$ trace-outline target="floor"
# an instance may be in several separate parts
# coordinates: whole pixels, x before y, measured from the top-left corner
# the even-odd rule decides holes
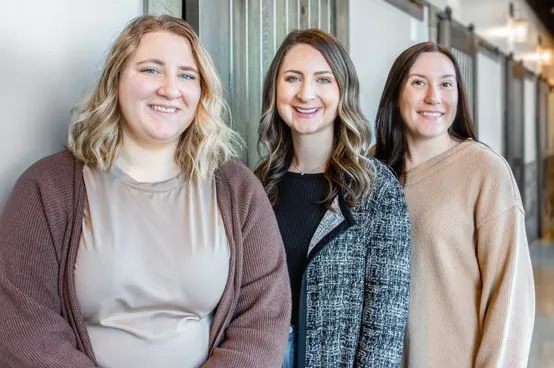
[[[554,368],[554,242],[538,242],[531,245],[531,255],[533,263],[535,283],[536,299],[537,297],[535,324],[528,368]]]

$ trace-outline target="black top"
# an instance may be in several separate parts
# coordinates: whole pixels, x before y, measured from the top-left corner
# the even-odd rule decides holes
[[[321,202],[326,198],[327,186],[324,174],[302,174],[288,172],[278,185],[278,199],[274,208],[276,217],[283,240],[285,248],[292,293],[292,309],[291,324],[297,326],[300,292],[303,273],[306,267],[307,253],[311,239],[326,211],[325,207]]]

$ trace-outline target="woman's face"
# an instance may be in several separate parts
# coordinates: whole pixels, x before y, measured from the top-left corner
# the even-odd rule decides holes
[[[152,32],[144,35],[134,55],[129,59],[122,72],[119,87],[119,102],[124,122],[123,127],[125,134],[139,145],[146,147],[157,147],[169,144],[175,144],[194,119],[201,94],[200,80],[197,64],[191,50],[191,45],[187,39],[169,32]]]
[[[455,69],[451,60],[445,55],[439,52],[427,52],[420,55],[412,67],[401,91],[398,106],[403,121],[405,125],[405,132],[408,143],[425,140],[449,140],[448,129],[452,124],[456,116],[458,100],[458,92]]]
[[[340,95],[339,86],[329,65],[321,53],[307,44],[298,44],[290,49],[285,56],[277,76],[276,91],[277,109],[281,118],[291,129],[294,135],[298,134],[305,135],[333,135],[333,124],[336,118]]]

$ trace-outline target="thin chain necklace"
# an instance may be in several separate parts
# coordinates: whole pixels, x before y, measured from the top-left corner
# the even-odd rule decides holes
[[[298,165],[293,162],[291,162],[291,168],[290,166],[291,171],[298,173],[301,175],[308,174],[320,173],[325,171],[326,164],[324,164],[314,169],[310,170],[304,170],[300,169]]]

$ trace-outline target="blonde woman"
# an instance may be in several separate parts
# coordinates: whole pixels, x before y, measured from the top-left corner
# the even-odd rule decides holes
[[[115,42],[94,92],[79,110],[69,130],[68,150],[38,161],[22,175],[14,189],[0,222],[0,366],[13,367],[264,367],[276,367],[282,362],[290,316],[290,294],[283,246],[274,214],[261,185],[249,170],[232,159],[237,149],[235,134],[221,121],[222,101],[220,83],[210,58],[189,25],[177,18],[144,16],[132,21]]]
[[[292,291],[292,315],[288,346],[283,367],[394,367],[400,364],[404,332],[408,311],[410,272],[410,224],[407,207],[402,190],[392,171],[376,160],[367,156],[371,136],[368,123],[359,108],[359,83],[353,63],[340,43],[330,35],[317,29],[292,31],[282,43],[266,74],[259,143],[268,151],[256,171],[273,205],[284,242]]]

